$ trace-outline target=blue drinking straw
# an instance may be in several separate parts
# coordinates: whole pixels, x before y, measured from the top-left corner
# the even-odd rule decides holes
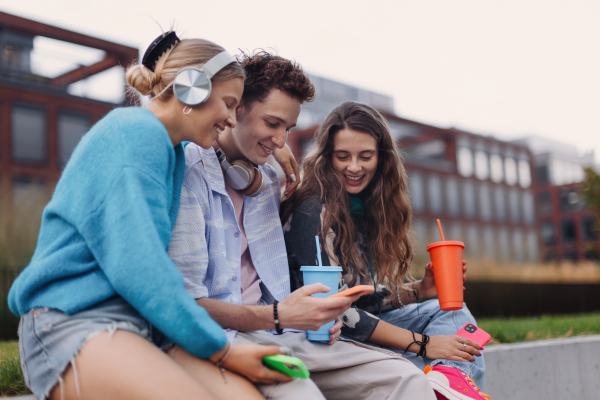
[[[321,266],[322,266],[321,254],[320,247],[319,239],[318,235],[316,236],[315,236],[317,252],[318,260],[318,265]]]

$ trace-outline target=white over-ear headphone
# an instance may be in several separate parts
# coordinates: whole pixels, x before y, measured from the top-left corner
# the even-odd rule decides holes
[[[266,178],[258,168],[247,161],[243,160],[237,160],[230,162],[224,152],[215,144],[214,147],[220,164],[225,176],[226,183],[235,190],[241,191],[245,196],[255,197],[265,190],[267,183]]]
[[[194,106],[203,103],[209,98],[212,88],[211,78],[226,66],[237,60],[227,52],[223,51],[211,59],[200,68],[192,67],[188,67],[184,68],[178,72],[173,84],[173,91],[176,98],[185,105],[190,106]]]

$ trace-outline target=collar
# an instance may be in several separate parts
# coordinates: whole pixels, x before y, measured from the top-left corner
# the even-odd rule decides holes
[[[206,172],[206,176],[209,188],[218,193],[225,196],[229,196],[225,188],[226,184],[220,164],[214,148],[205,149],[191,142],[186,148],[186,153],[190,151],[191,164],[187,166],[190,167],[197,163],[202,163]],[[265,172],[265,169],[261,166],[258,167],[266,178],[267,182],[267,186],[273,184],[273,182]]]

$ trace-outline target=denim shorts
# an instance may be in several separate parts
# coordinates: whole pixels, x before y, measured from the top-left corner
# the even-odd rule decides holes
[[[38,399],[47,399],[54,386],[59,382],[62,391],[63,381],[62,377],[68,366],[72,365],[75,370],[77,379],[75,357],[86,342],[97,335],[108,331],[112,334],[117,330],[124,330],[132,332],[148,340],[165,351],[172,346],[171,342],[158,331],[121,297],[114,297],[70,316],[60,311],[48,308],[34,308],[21,317],[18,333],[21,364],[26,385],[30,388]]]

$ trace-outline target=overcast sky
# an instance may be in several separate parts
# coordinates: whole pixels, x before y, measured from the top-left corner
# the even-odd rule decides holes
[[[600,1],[594,0],[436,0],[359,1],[355,0],[254,1],[200,0],[159,1],[155,0],[104,0],[95,2],[78,0],[0,0],[0,11],[6,12],[128,45],[144,50],[161,31],[154,20],[167,29],[173,22],[181,37],[202,37],[215,41],[234,53],[239,49],[274,48],[282,56],[296,59],[309,72],[394,96],[399,116],[445,127],[452,126],[505,139],[534,134],[576,145],[581,152],[595,149],[596,161],[600,161]]]

